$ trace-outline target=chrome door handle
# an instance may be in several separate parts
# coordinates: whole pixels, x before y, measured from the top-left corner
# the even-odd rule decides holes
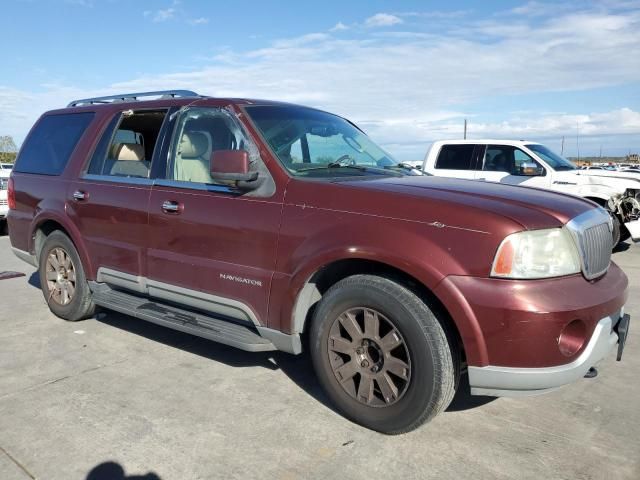
[[[181,204],[175,201],[174,201],[167,200],[162,203],[162,208],[163,212],[172,214],[176,214],[181,212]]]
[[[77,201],[83,201],[87,199],[88,198],[88,194],[85,192],[80,190],[76,190],[72,195],[73,199]]]

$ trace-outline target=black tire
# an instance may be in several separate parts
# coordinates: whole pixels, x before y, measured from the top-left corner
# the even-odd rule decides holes
[[[0,235],[3,236],[8,235],[8,222],[5,218],[4,220],[0,220]]]
[[[339,281],[326,292],[315,311],[310,334],[310,347],[313,364],[320,383],[336,407],[349,419],[368,428],[387,434],[397,434],[411,431],[430,420],[447,407],[453,398],[458,383],[460,363],[457,341],[448,339],[447,333],[432,311],[421,299],[408,289],[390,279],[369,275],[355,275]],[[356,373],[347,382],[338,380],[340,367],[336,368],[336,361],[358,366],[363,355],[342,354],[329,347],[329,340],[334,346],[336,332],[344,336],[343,316],[362,308],[380,315],[393,331],[398,333],[401,347],[394,347],[393,354],[407,355],[406,381],[392,375],[394,383],[401,385],[390,403],[385,396],[379,380],[366,380],[368,396],[363,396],[360,391],[361,383],[370,372]],[[363,338],[368,336],[365,320],[358,320]],[[376,342],[385,344],[380,333]],[[389,354],[385,353],[378,358],[387,359]],[[357,342],[352,337],[349,347]],[[367,345],[376,343],[365,339]],[[348,382],[351,393],[345,386]],[[338,321],[339,330],[335,330]]]
[[[612,219],[613,228],[612,235],[612,245],[614,249],[622,240],[621,232],[622,226],[620,221],[615,213],[608,211]]]
[[[61,231],[54,231],[46,239],[39,255],[39,272],[41,287],[44,297],[50,309],[56,316],[69,321],[76,321],[90,317],[95,313],[95,307],[80,258],[72,241]],[[58,262],[64,272],[59,275],[60,280],[48,279],[48,273],[55,276],[54,267],[49,259],[51,255],[57,256],[61,250],[69,257],[63,257],[69,260],[70,268],[64,268],[63,262]],[[72,295],[61,295],[61,288],[54,287],[61,284],[72,284],[73,290]],[[59,297],[68,300],[55,300]],[[52,288],[51,281],[56,285]],[[71,280],[73,271],[73,283]]]

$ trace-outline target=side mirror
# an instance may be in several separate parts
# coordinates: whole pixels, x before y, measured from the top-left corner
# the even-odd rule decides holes
[[[249,172],[249,156],[247,151],[241,150],[218,150],[213,152],[210,161],[210,175],[214,180],[226,182],[255,181],[258,177],[258,171]]]
[[[537,164],[532,162],[525,162],[527,163],[522,163],[520,167],[520,175],[527,176],[538,176],[542,175],[541,170]]]

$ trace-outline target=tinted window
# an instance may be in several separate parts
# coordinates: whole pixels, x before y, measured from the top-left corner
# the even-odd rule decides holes
[[[435,168],[440,169],[467,170],[473,170],[473,154],[475,145],[471,144],[465,144],[463,145],[444,145],[441,149],[436,162]]]
[[[78,141],[94,117],[94,112],[57,115],[51,115],[43,117],[32,131],[20,152],[14,169],[18,172],[51,175],[58,175],[62,173]]]

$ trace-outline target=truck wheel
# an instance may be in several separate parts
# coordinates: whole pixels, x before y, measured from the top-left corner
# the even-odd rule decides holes
[[[90,291],[79,256],[71,240],[63,233],[59,231],[53,231],[46,239],[39,256],[39,273],[42,291],[51,311],[59,317],[69,321],[76,321],[92,316],[95,310],[95,306],[92,300]]]
[[[613,227],[613,233],[612,231],[613,239],[613,248],[615,248],[619,243],[623,242],[629,238],[630,234],[627,228],[623,225],[618,216],[618,215],[610,211],[609,212],[612,219]]]
[[[326,292],[315,311],[310,338],[312,359],[318,379],[332,401],[346,417],[368,428],[387,434],[396,434],[411,431],[432,418],[447,407],[452,400],[459,375],[459,353],[456,341],[449,341],[443,327],[430,309],[414,293],[392,280],[370,275],[355,275],[338,282]]]

